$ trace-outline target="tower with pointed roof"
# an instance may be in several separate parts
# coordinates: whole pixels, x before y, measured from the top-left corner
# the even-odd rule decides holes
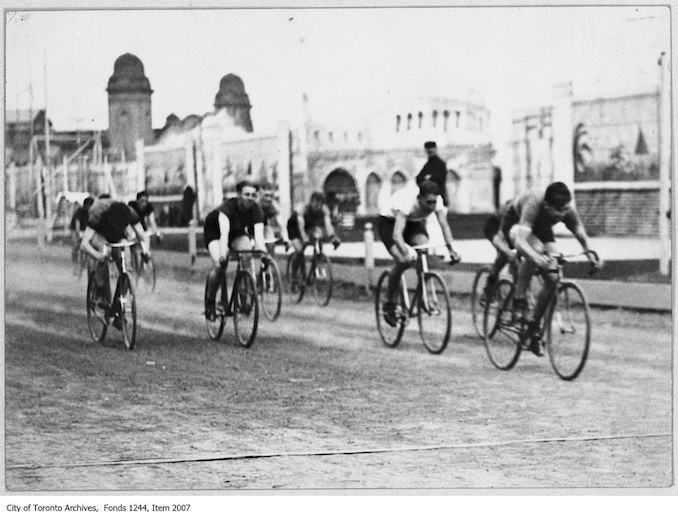
[[[248,132],[252,132],[253,128],[250,114],[251,106],[248,95],[246,94],[244,84],[241,78],[233,74],[227,74],[221,79],[218,92],[215,97],[214,107],[217,110],[224,108],[229,116],[233,119],[235,125],[243,128]]]
[[[107,88],[109,111],[109,127],[108,134],[111,149],[123,150],[127,160],[135,159],[135,144],[137,139],[143,139],[146,144],[154,143],[154,134],[152,128],[151,103],[152,90],[148,79],[144,73],[144,68],[140,59],[129,52],[115,59],[113,75],[109,79]]]

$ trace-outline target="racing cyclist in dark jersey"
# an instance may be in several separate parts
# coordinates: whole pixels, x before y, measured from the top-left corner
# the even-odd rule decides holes
[[[262,211],[264,227],[264,240],[272,240],[280,237],[287,247],[289,244],[289,239],[286,227],[282,220],[281,212],[279,207],[275,200],[275,194],[273,186],[267,183],[261,186],[259,205]]]

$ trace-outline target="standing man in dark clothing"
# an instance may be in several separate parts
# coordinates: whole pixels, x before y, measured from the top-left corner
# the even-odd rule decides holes
[[[445,162],[439,157],[436,143],[432,141],[428,141],[424,145],[425,150],[429,159],[415,179],[418,186],[428,180],[436,184],[440,191],[443,201],[444,206],[448,207],[449,202],[448,199],[446,183],[448,170]]]

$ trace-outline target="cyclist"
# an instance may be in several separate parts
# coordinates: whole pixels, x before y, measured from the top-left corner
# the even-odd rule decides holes
[[[293,292],[297,284],[298,271],[303,255],[303,249],[310,239],[326,239],[332,242],[336,250],[341,241],[336,235],[332,221],[330,211],[325,202],[325,196],[320,192],[312,192],[310,202],[305,207],[296,209],[292,214],[287,223],[287,230],[295,255],[292,261],[292,281],[291,286]]]
[[[510,263],[512,274],[516,267],[518,260],[517,250],[513,247],[500,228],[503,216],[510,206],[512,202],[511,200],[503,204],[497,213],[492,215],[488,218],[484,227],[484,234],[496,250],[496,256],[490,270],[483,292],[483,300],[486,300],[489,292],[498,279],[499,274],[506,264]]]
[[[254,248],[261,251],[265,251],[264,237],[264,216],[261,208],[257,203],[258,185],[245,179],[236,185],[237,197],[226,199],[222,204],[207,215],[204,225],[204,241],[213,265],[208,277],[208,281],[206,318],[213,320],[215,313],[215,297],[219,285],[222,281],[229,250],[252,250],[252,234],[254,238]],[[245,258],[245,268],[251,268],[251,259]]]
[[[289,240],[286,228],[283,224],[280,209],[274,198],[274,190],[273,185],[266,183],[261,186],[261,194],[259,200],[259,205],[263,213],[264,233],[264,239],[269,240],[276,238],[276,231],[280,237],[287,247]]]
[[[395,261],[395,265],[391,271],[387,289],[387,300],[384,305],[384,320],[393,327],[397,324],[394,299],[397,292],[402,273],[417,260],[417,254],[412,246],[428,243],[429,237],[426,228],[426,221],[430,214],[434,212],[440,225],[447,248],[451,259],[450,264],[458,263],[461,259],[459,254],[452,248],[453,238],[451,230],[447,220],[447,210],[444,206],[439,187],[429,180],[425,180],[417,187],[409,186],[395,192],[383,209],[378,219],[378,232],[380,238]]]
[[[158,240],[162,240],[163,236],[156,223],[153,204],[149,200],[148,192],[144,190],[137,193],[136,200],[130,201],[128,204],[136,213],[145,232],[147,232],[147,245],[144,247],[145,253],[150,254],[150,238],[149,233],[153,233],[157,236]]]
[[[76,266],[74,271],[77,273],[78,254],[80,249],[80,240],[87,226],[89,210],[95,199],[91,197],[87,197],[83,202],[83,206],[79,206],[75,209],[69,225],[71,232],[71,236],[73,244],[72,251],[72,261]]]
[[[95,276],[101,300],[108,304],[110,297],[110,285],[106,260],[108,256],[108,248],[107,243],[117,243],[124,240],[134,240],[135,236],[140,240],[144,242],[146,234],[136,213],[132,208],[122,202],[115,201],[109,197],[94,202],[90,208],[87,226],[81,240],[81,249],[93,257],[97,263],[95,267]],[[116,289],[116,293],[113,299],[114,317],[113,324],[117,329],[121,329],[118,295],[120,291]],[[121,271],[120,250],[114,250],[110,252],[117,267]]]
[[[590,250],[590,241],[572,201],[572,195],[567,185],[561,182],[554,182],[549,185],[544,192],[530,190],[518,196],[511,202],[502,219],[502,232],[523,257],[519,266],[513,303],[516,315],[528,323],[528,331],[530,338],[529,350],[539,356],[544,355],[538,335],[539,323],[548,302],[549,295],[554,292],[555,281],[548,271],[554,267],[554,262],[549,255],[557,252],[553,230],[553,226],[562,221],[586,251]],[[537,297],[533,318],[526,318],[527,301],[526,294],[532,276],[537,268],[544,270],[544,286]],[[596,268],[602,267],[602,261],[590,253],[586,256]]]

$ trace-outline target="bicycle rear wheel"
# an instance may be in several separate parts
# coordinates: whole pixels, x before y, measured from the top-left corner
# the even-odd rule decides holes
[[[513,321],[513,311],[512,304],[514,292],[514,287],[513,283],[502,278],[493,289],[485,305],[483,317],[483,327],[485,347],[491,363],[500,370],[510,370],[517,362],[521,353],[520,336],[520,329]]]
[[[316,262],[314,267],[313,284],[314,295],[317,303],[321,306],[327,306],[331,299],[333,288],[333,280],[331,264],[329,257],[323,253],[319,253],[316,258]]]
[[[378,281],[375,293],[375,305],[376,321],[379,333],[384,345],[394,348],[398,345],[402,338],[408,313],[405,308],[403,297],[404,291],[401,284],[396,295],[396,306],[395,310],[398,321],[395,326],[389,325],[384,318],[384,305],[387,300],[387,289],[390,272],[386,269],[381,275]]]
[[[449,341],[451,333],[452,319],[448,291],[445,283],[439,275],[433,272],[424,273],[421,293],[418,305],[418,319],[420,336],[426,348],[430,353],[439,354],[444,351]]]
[[[217,341],[221,336],[223,332],[225,320],[224,313],[223,304],[225,301],[218,302],[216,298],[225,293],[223,289],[223,278],[219,283],[215,296],[215,311],[211,319],[205,316],[206,327],[209,338]],[[209,275],[208,275],[205,287],[204,306],[206,312],[208,309],[208,299]]]
[[[137,320],[136,311],[136,303],[134,291],[131,281],[128,275],[121,275],[120,280],[121,292],[119,298],[120,303],[121,329],[124,343],[128,350],[134,349],[136,341]]]
[[[263,263],[258,276],[258,288],[261,300],[262,309],[266,318],[270,321],[275,321],[279,316],[281,308],[282,298],[282,288],[279,269],[275,260],[271,257],[264,268]]]
[[[579,286],[571,282],[560,283],[557,294],[549,315],[547,327],[547,348],[552,367],[558,376],[564,380],[574,380],[582,371],[586,362],[590,346],[590,335],[591,331],[589,307],[585,295]]]
[[[94,270],[88,274],[87,292],[86,301],[88,329],[94,342],[102,344],[105,338],[110,320],[108,316],[108,305],[102,301],[96,281]]]
[[[487,266],[477,271],[473,282],[471,296],[471,306],[472,322],[478,336],[484,338],[483,325],[484,299],[484,292],[488,278],[490,274],[490,270]]]
[[[239,343],[244,347],[249,348],[252,344],[256,335],[258,324],[258,307],[257,292],[254,279],[250,273],[245,271],[239,271],[236,275],[234,285],[233,313],[235,332]]]

